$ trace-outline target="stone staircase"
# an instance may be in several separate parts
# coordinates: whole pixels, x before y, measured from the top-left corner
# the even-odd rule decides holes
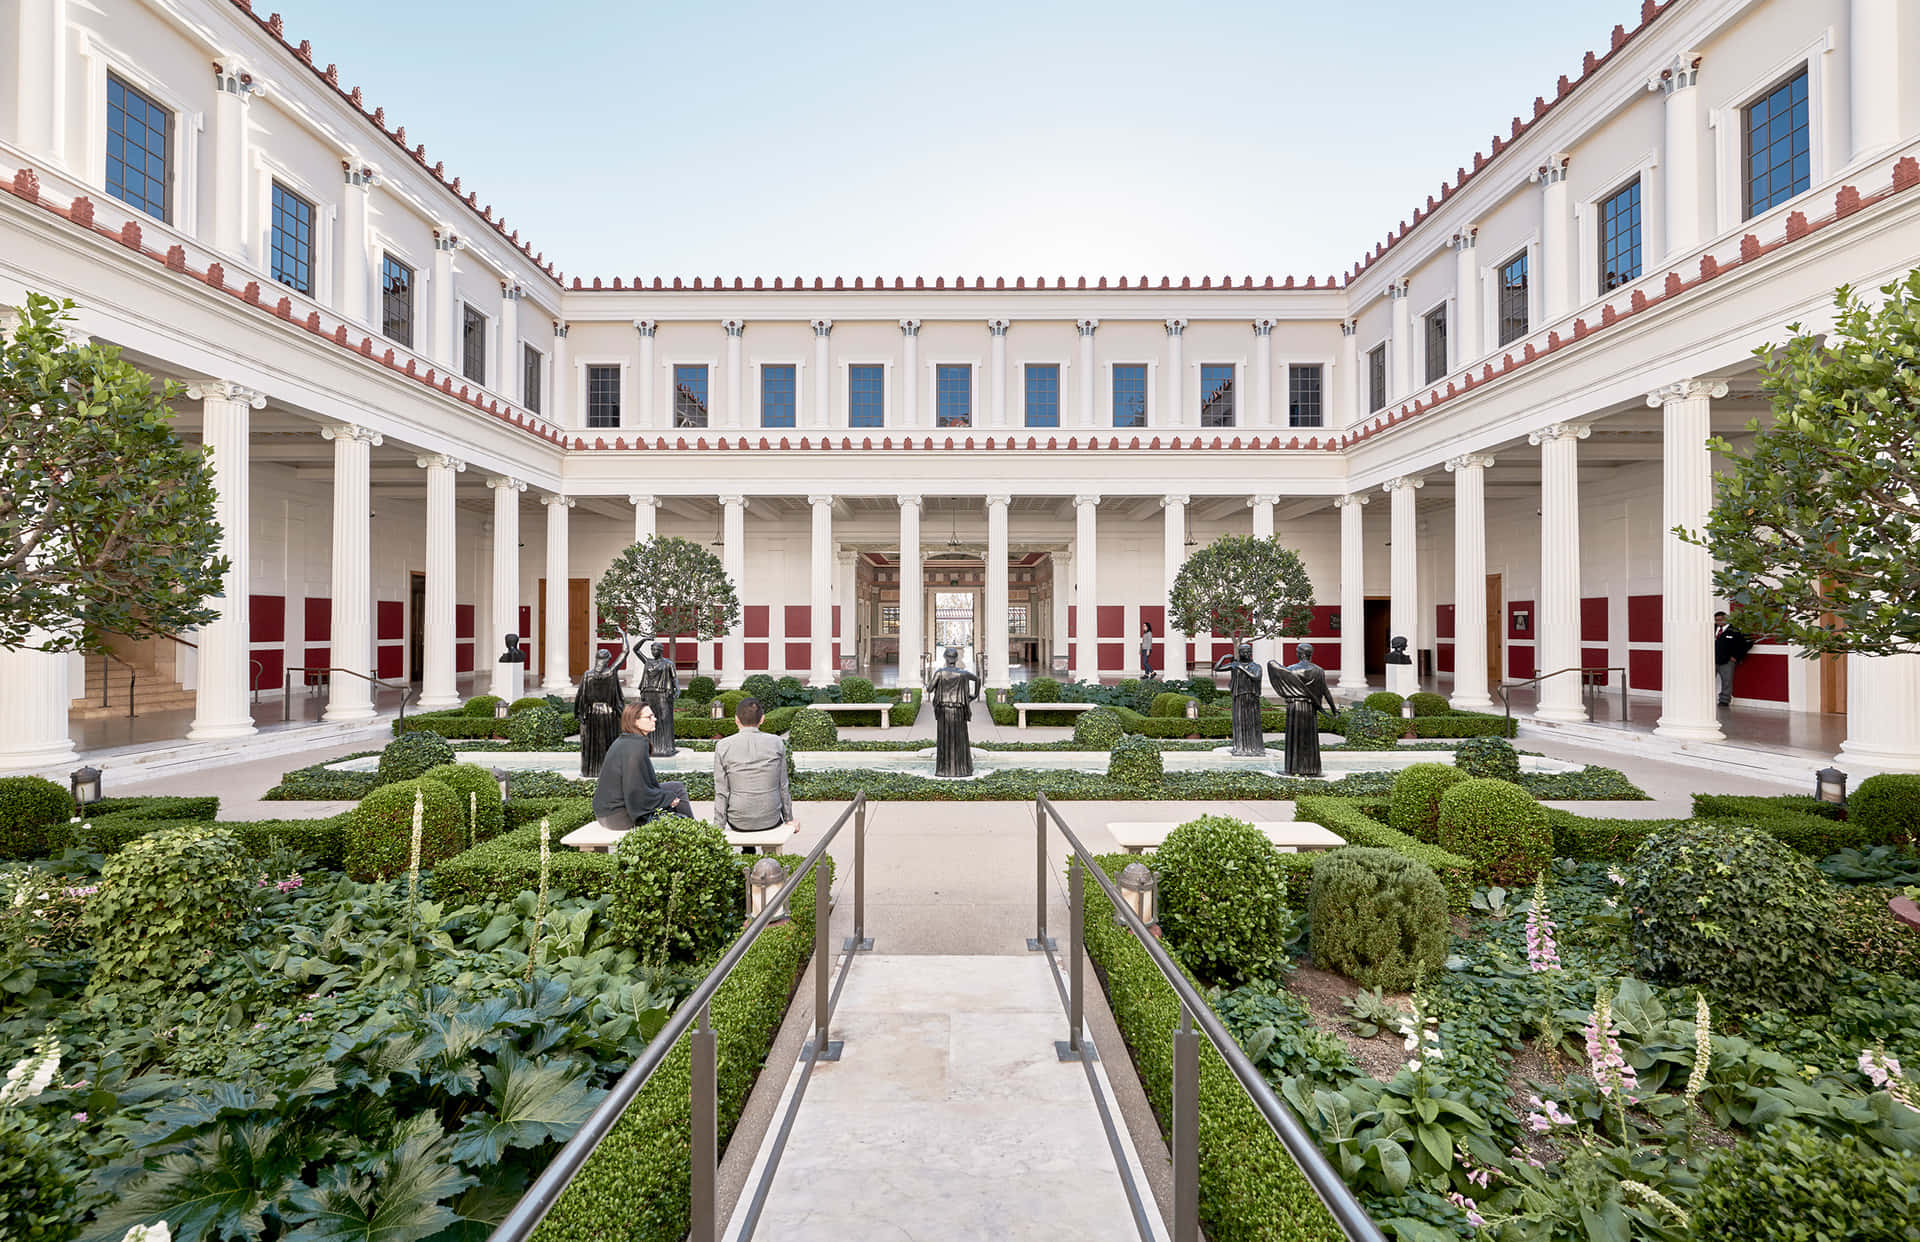
[[[133,715],[142,716],[194,708],[196,694],[180,685],[171,655],[157,649],[178,646],[162,640],[131,643],[116,639],[111,642],[117,659],[90,652],[86,657],[85,693],[71,702],[70,715],[75,721],[126,717],[128,713],[128,680],[130,671],[135,677]]]

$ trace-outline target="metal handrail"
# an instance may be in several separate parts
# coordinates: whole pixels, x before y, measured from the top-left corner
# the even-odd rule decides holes
[[[1550,678],[1573,672],[1584,674],[1619,672],[1621,720],[1624,724],[1628,719],[1628,691],[1627,670],[1625,666],[1569,666],[1554,671],[1518,681],[1497,683],[1494,688],[1500,696],[1507,719],[1511,719],[1512,711],[1508,690],[1515,688],[1536,684]],[[1596,684],[1583,678],[1583,699],[1591,716]]]
[[[1297,1116],[1273,1090],[1180,967],[1121,896],[1115,884],[1042,791],[1034,802],[1037,849],[1036,948],[1050,948],[1046,922],[1048,863],[1046,844],[1048,819],[1066,839],[1081,865],[1070,868],[1070,984],[1068,1052],[1081,1054],[1084,1022],[1084,889],[1081,874],[1091,874],[1118,918],[1142,946],[1180,1001],[1182,1025],[1174,1034],[1173,1114],[1174,1218],[1173,1242],[1199,1242],[1198,1213],[1198,1035],[1205,1034],[1347,1238],[1360,1242],[1385,1242],[1385,1238]]]
[[[288,666],[283,672],[283,676],[296,671],[304,673],[318,672],[333,673],[343,673],[363,679],[375,686],[385,689],[399,689],[400,694],[398,722],[403,727],[408,695],[412,692],[410,684],[384,681],[368,674],[349,669],[331,666]],[[283,695],[283,723],[290,720],[291,693],[286,691]],[[282,689],[290,692],[290,686]]]
[[[134,718],[136,707],[136,696],[137,668],[108,649],[103,647],[99,649],[103,659],[102,700],[100,705],[104,708],[110,706],[110,671],[106,662],[109,658],[128,670],[128,718]]]
[[[827,933],[830,903],[828,870],[816,864],[849,818],[855,822],[854,929],[846,947],[849,958],[864,945],[864,845],[866,794],[860,791],[761,911],[610,1090],[606,1097],[490,1234],[487,1242],[525,1242],[680,1039],[693,1024],[691,1110],[693,1124],[691,1186],[691,1242],[710,1242],[717,1235],[717,1107],[716,1036],[711,1027],[709,1008],[713,997],[768,925],[782,912],[810,870],[815,874],[815,1032],[806,1054],[811,1062],[831,1058]]]

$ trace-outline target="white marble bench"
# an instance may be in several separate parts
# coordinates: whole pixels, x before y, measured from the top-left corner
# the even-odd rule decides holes
[[[1321,851],[1345,846],[1346,841],[1320,825],[1307,822],[1261,822],[1253,824],[1282,852]],[[1158,847],[1173,830],[1180,826],[1179,822],[1129,822],[1108,822],[1107,828],[1111,836],[1129,853],[1140,853]]]
[[[560,844],[585,852],[612,852],[626,832],[604,828],[596,822],[590,822],[562,836]],[[728,844],[736,849],[772,845],[779,846],[787,842],[794,834],[780,831],[741,832],[728,829],[724,834]]]
[[[835,720],[838,727],[856,727],[875,728],[884,731],[891,726],[891,703],[882,701],[871,703],[816,703],[808,706],[841,717],[851,714],[863,715],[877,713],[879,717],[877,725],[868,724],[863,721]]]
[[[1027,727],[1027,715],[1031,712],[1067,712],[1074,713],[1093,710],[1101,704],[1082,702],[1037,702],[1023,701],[1012,704],[1017,712],[1016,727]]]

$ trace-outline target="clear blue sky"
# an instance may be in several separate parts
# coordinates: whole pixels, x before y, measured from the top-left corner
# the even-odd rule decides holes
[[[303,39],[389,115],[570,275],[795,276],[1320,275],[1343,271],[1541,94],[1551,97],[1558,74],[1577,77],[1584,50],[1604,50],[1612,24],[1638,25],[1639,0],[1269,0],[1265,3],[844,4],[746,1],[671,6],[570,0],[539,6],[502,0],[278,0],[291,41]]]

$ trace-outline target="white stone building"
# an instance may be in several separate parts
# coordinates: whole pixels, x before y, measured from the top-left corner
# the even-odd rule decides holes
[[[1382,685],[1387,635],[1406,634],[1422,660],[1388,684],[1406,690],[1423,673],[1460,705],[1488,707],[1490,684],[1578,666],[1622,668],[1632,695],[1659,703],[1661,736],[1716,740],[1709,561],[1666,531],[1703,520],[1712,494],[1708,433],[1734,434],[1761,413],[1752,350],[1830,315],[1834,287],[1886,283],[1920,257],[1920,11],[1902,0],[1654,0],[1484,146],[1350,270],[1337,276],[563,276],[304,42],[241,0],[0,0],[0,282],[0,304],[38,290],[75,299],[81,328],[154,372],[194,384],[180,427],[213,447],[233,565],[222,619],[181,644],[120,653],[190,693],[194,739],[248,735],[252,704],[332,668],[328,719],[371,718],[369,676],[418,682],[425,707],[491,687],[502,633],[531,634],[538,682],[561,689],[587,664],[593,577],[631,538],[657,530],[715,544],[745,590],[739,631],[680,656],[728,685],[759,669],[823,682],[845,668],[911,678],[936,640],[976,643],[991,685],[1062,666],[1085,678],[1137,674],[1141,623],[1161,637],[1155,666],[1211,661],[1224,639],[1164,634],[1165,590],[1186,548],[1225,532],[1280,533],[1303,554],[1318,589],[1318,654],[1346,689]],[[1855,769],[1920,769],[1920,658],[1805,661],[1764,643],[1740,671],[1739,702],[1847,716],[1844,754]],[[69,708],[91,674],[77,658],[0,654],[0,769],[43,769],[73,758]],[[1541,683],[1540,719],[1584,719],[1577,675]]]

